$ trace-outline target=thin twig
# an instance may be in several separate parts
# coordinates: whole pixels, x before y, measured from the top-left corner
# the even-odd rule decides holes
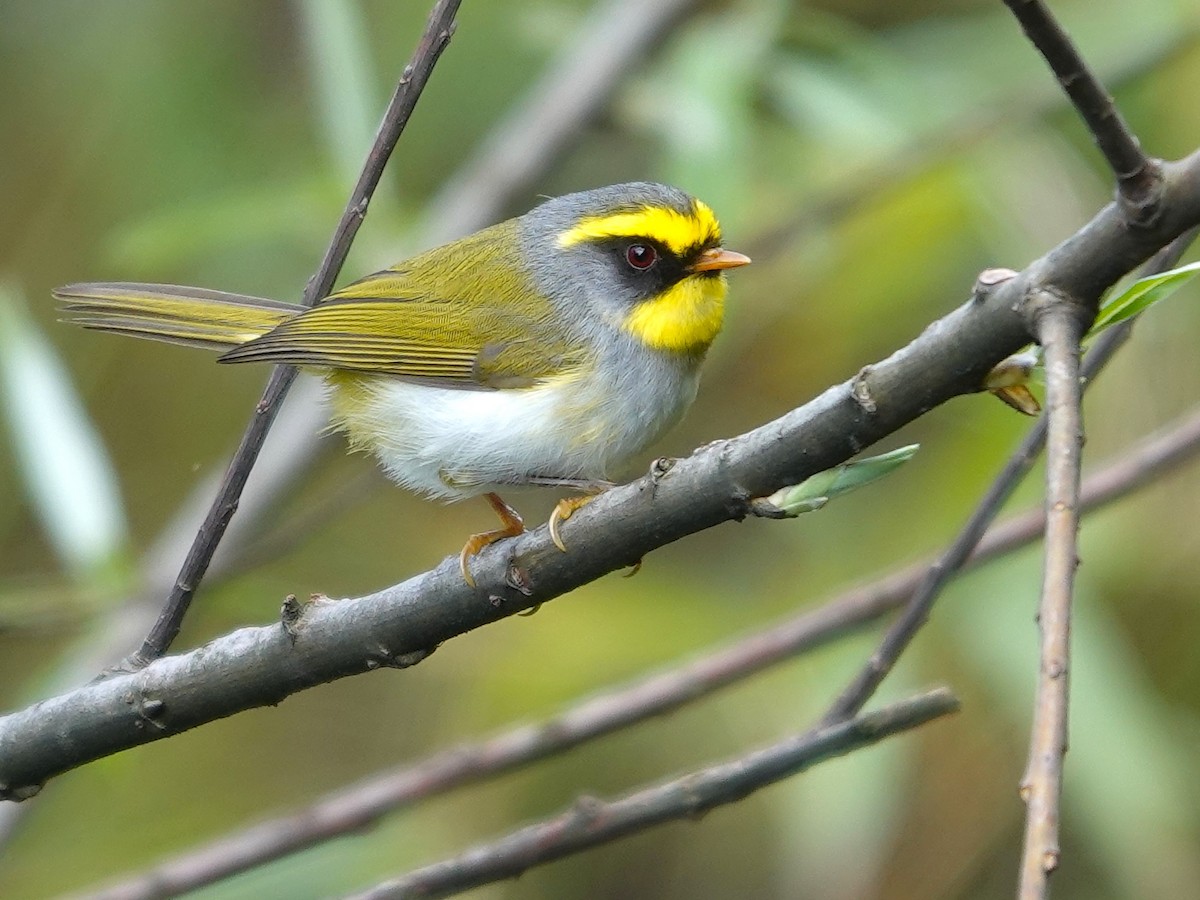
[[[200,888],[339,836],[362,831],[392,812],[421,800],[556,755],[598,737],[669,712],[869,624],[906,601],[920,583],[933,561],[912,564],[873,583],[852,589],[814,609],[724,647],[712,649],[690,663],[606,691],[538,724],[515,727],[482,742],[457,746],[330,793],[301,810],[258,823],[181,854],[113,886],[103,896],[125,900],[150,900]],[[1159,433],[1121,452],[1115,460],[1087,478],[1082,489],[1082,508],[1087,512],[1125,496],[1200,453],[1200,409]],[[964,566],[963,572],[1026,546],[1042,536],[1045,519],[1043,508],[1009,518],[990,529]]]
[[[232,517],[248,477],[279,408],[298,371],[294,366],[283,365],[274,368],[206,517],[198,531],[164,607],[139,650],[126,660],[122,667],[140,668],[163,655],[178,634],[185,614]],[[453,33],[455,15],[462,0],[436,0],[423,35],[399,81],[362,170],[316,273],[307,283],[301,303],[310,307],[329,293],[344,262],[387,161],[414,108],[437,61]]]
[[[928,571],[901,614],[888,630],[875,651],[864,666],[831,706],[823,719],[827,723],[841,720],[856,714],[867,702],[928,619],[931,610],[943,588],[966,562],[1003,505],[1027,473],[1045,445],[1047,420],[1043,417],[1036,422],[1018,448],[1008,460],[951,545]],[[1086,389],[1130,335],[1136,316],[1103,332],[1089,352],[1082,368],[1083,385]],[[1179,237],[1148,261],[1141,273],[1144,277],[1167,271],[1175,265],[1195,237],[1196,230],[1192,229]]]
[[[1044,441],[1044,428],[1040,419],[1033,427],[996,477],[948,549],[926,572],[921,583],[901,614],[888,630],[865,665],[829,708],[822,720],[827,724],[850,718],[862,709],[928,618],[933,605],[944,587],[960,570],[1003,505],[1029,470],[1041,451]]]
[[[1041,634],[1041,660],[1028,766],[1020,790],[1028,806],[1019,893],[1021,900],[1040,900],[1047,896],[1049,875],[1058,867],[1060,851],[1058,833],[1063,759],[1067,749],[1068,720],[1070,617],[1077,560],[1081,455],[1083,441],[1079,349],[1087,315],[1069,301],[1052,295],[1038,317],[1039,341],[1044,348],[1047,388],[1047,435],[1045,568],[1038,618]]]
[[[696,0],[609,0],[594,7],[573,38],[500,127],[494,130],[429,206],[443,223],[483,219],[468,230],[503,216],[506,202],[532,184],[538,173],[548,170],[552,160],[583,133],[581,126],[598,114],[609,101],[615,83],[648,58],[648,54]],[[457,229],[449,230],[434,223],[426,235],[439,241],[457,236]]]
[[[714,808],[740,800],[751,793],[818,764],[958,710],[958,701],[947,689],[939,688],[850,721],[806,732],[724,764],[715,765],[607,802],[593,798],[581,798],[568,810],[555,817],[520,829],[491,843],[479,845],[457,857],[415,871],[355,896],[355,900],[391,900],[444,897],[473,887],[518,876],[527,869],[672,820],[694,818]]]
[[[1139,216],[1154,214],[1161,176],[1157,162],[1147,156],[1117,109],[1111,96],[1079,53],[1071,39],[1054,18],[1042,0],[1004,0],[1026,35],[1044,57],[1089,129],[1118,182],[1120,194]]]

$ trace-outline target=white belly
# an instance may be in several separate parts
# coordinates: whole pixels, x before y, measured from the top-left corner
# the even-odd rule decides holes
[[[525,389],[509,390],[458,390],[388,379],[333,385],[334,424],[346,431],[353,448],[372,450],[391,479],[415,492],[446,499],[460,499],[507,485],[526,483],[531,477],[589,480],[607,480],[610,468],[625,462],[677,421],[694,398],[699,377],[695,369],[655,365],[652,371],[620,371],[607,384],[583,375]]]

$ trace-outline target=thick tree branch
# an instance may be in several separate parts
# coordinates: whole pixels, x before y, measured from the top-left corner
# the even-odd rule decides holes
[[[277,703],[293,692],[333,679],[381,667],[411,665],[448,638],[544,602],[639,559],[656,548],[699,530],[748,515],[751,500],[836,465],[952,396],[976,391],[990,368],[1029,341],[1020,302],[1035,285],[1096,303],[1101,293],[1129,269],[1200,220],[1200,156],[1165,166],[1163,207],[1153,226],[1130,228],[1118,205],[1109,204],[1082,230],[990,294],[981,294],[928,328],[909,345],[783,417],[740,437],[715,443],[634,482],[607,492],[579,511],[563,528],[569,553],[559,552],[543,528],[485,549],[472,564],[479,588],[465,586],[454,558],[403,583],[359,599],[311,604],[286,631],[278,626],[243,629],[189,653],[38,704],[0,720],[0,797],[27,797],[47,778],[100,756],[255,706]]]
[[[572,808],[551,819],[528,826],[491,843],[477,846],[458,857],[416,871],[356,896],[356,900],[391,900],[444,897],[480,885],[515,877],[533,866],[564,857],[668,821],[698,817],[709,810],[736,801],[760,789],[818,764],[958,710],[958,701],[947,689],[937,689],[856,719],[801,734],[732,761],[697,771],[609,802],[581,797]]]
[[[207,514],[196,535],[163,608],[139,650],[125,661],[124,667],[139,668],[164,654],[179,632],[184,616],[234,513],[247,480],[278,411],[299,370],[287,365],[274,368]],[[389,157],[403,131],[437,61],[454,31],[454,17],[462,0],[437,0],[430,14],[425,31],[394,92],[362,170],[317,271],[305,287],[302,304],[310,307],[330,292],[365,214]]]
[[[110,888],[108,896],[125,900],[150,900],[196,889],[339,836],[360,832],[394,811],[430,797],[540,760],[617,730],[669,712],[869,624],[906,601],[922,581],[933,561],[924,561],[905,568],[726,647],[711,650],[694,661],[584,700],[551,719],[510,729],[482,742],[460,745],[334,791],[301,810],[269,819],[173,857]],[[1081,508],[1087,512],[1131,493],[1200,453],[1200,411],[1195,411],[1161,432],[1120,453],[1118,459],[1087,477],[1081,490]],[[1044,509],[1036,509],[1003,521],[990,529],[975,549],[962,572],[1024,547],[1042,536],[1045,518]]]

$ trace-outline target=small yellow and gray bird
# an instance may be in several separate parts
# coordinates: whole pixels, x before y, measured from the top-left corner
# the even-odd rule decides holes
[[[460,555],[463,576],[472,585],[468,558],[495,540],[523,532],[523,521],[494,491],[511,485],[554,485],[584,493],[558,503],[550,522],[553,541],[564,550],[559,525],[592,494],[610,485],[610,470],[631,458],[679,420],[696,395],[701,362],[722,325],[726,292],[725,270],[751,262],[746,256],[722,248],[719,224],[709,206],[674,188],[654,183],[628,183],[557,197],[522,215],[434,249],[353,283],[310,308],[252,297],[187,287],[130,283],[76,283],[54,291],[70,321],[88,328],[221,351],[217,361],[287,363],[320,373],[326,380],[334,425],[346,433],[351,448],[373,451],[390,479],[423,495],[450,500],[485,494],[502,521],[501,529],[472,536]]]

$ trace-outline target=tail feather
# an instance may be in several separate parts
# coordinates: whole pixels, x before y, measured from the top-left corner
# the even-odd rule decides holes
[[[301,307],[272,300],[197,288],[168,285],[112,282],[72,284],[57,289],[52,293],[60,301],[65,321],[87,328],[178,344],[216,350],[227,350],[259,337],[301,311]]]

